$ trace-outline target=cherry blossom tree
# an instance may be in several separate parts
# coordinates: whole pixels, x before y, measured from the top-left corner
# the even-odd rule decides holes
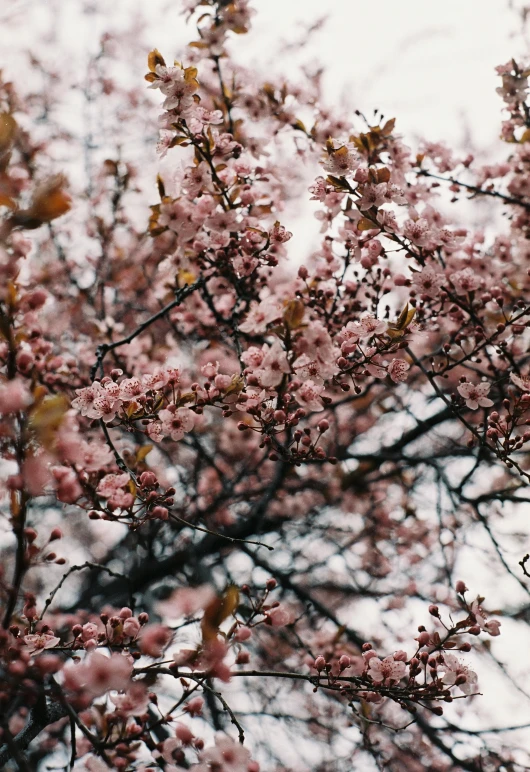
[[[273,80],[244,66],[238,57],[238,39],[249,31],[255,10],[247,0],[187,0],[182,4],[191,40],[176,61],[157,49],[148,53],[144,83],[119,79],[124,48],[141,49],[135,34],[103,35],[83,86],[65,81],[64,63],[48,64],[32,55],[33,80],[25,84],[6,68],[0,83],[0,408],[2,559],[0,574],[0,765],[3,769],[152,770],[208,772],[418,770],[486,772],[529,769],[524,637],[529,617],[527,534],[530,422],[530,106],[527,64],[513,60],[498,67],[503,160],[486,165],[427,139],[416,147],[399,133],[399,119],[346,113],[327,104],[319,74]],[[299,258],[290,213],[304,209],[316,216],[322,232],[309,253]],[[138,129],[163,160],[149,164],[128,155],[126,138]],[[87,108],[81,129],[67,125],[59,107],[75,93]],[[475,212],[490,212],[490,229],[477,229]],[[495,588],[494,610],[482,596],[483,584]]]

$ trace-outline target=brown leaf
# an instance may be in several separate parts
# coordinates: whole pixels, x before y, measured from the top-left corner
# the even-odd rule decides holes
[[[221,624],[226,619],[236,610],[239,603],[239,589],[231,584],[227,589],[223,595],[212,600],[205,609],[203,618],[201,622],[201,628],[204,642],[208,642],[216,638]]]

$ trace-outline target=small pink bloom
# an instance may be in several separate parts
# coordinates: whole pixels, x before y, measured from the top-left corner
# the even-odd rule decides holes
[[[463,295],[476,290],[481,286],[482,281],[480,277],[475,274],[471,268],[465,268],[450,275],[450,278],[455,288],[456,293],[459,295]]]
[[[33,402],[33,399],[26,384],[21,380],[17,378],[0,384],[0,415],[6,415],[18,412],[22,410]]]
[[[324,386],[320,384],[316,384],[311,380],[307,380],[302,385],[295,393],[298,403],[302,406],[313,412],[319,412],[325,409],[321,399],[321,395],[324,391]]]
[[[450,686],[454,685],[458,678],[459,682],[458,685],[461,691],[465,694],[470,694],[478,689],[476,673],[462,663],[453,655],[444,652],[444,663],[439,667],[445,671],[442,682]],[[464,676],[465,682],[459,683]]]
[[[525,392],[530,392],[530,374],[520,376],[512,372],[509,379],[520,389]]]
[[[170,437],[173,441],[178,441],[182,439],[185,433],[191,431],[194,425],[195,419],[195,414],[189,408],[181,408],[173,411],[168,409],[161,410],[159,414],[163,434]]]
[[[271,622],[272,626],[277,627],[281,627],[286,625],[291,622],[291,616],[288,611],[279,606],[268,611],[266,615]]]
[[[464,383],[458,386],[458,391],[462,397],[466,400],[466,404],[469,409],[476,410],[480,406],[485,407],[489,407],[493,405],[493,401],[486,396],[489,392],[490,388],[490,384],[482,382],[482,383],[476,385],[471,383]]]
[[[32,634],[24,636],[24,641],[28,648],[28,653],[38,653],[46,649],[52,648],[56,646],[60,643],[60,638],[56,637],[51,633],[40,633],[36,634]]]
[[[393,381],[397,383],[406,381],[407,377],[407,371],[411,368],[404,360],[398,359],[393,359],[388,367],[388,373]]]
[[[153,624],[144,628],[140,641],[140,649],[142,653],[153,658],[161,656],[164,650],[170,642],[172,635],[171,631],[167,626]]]
[[[382,660],[377,657],[371,657],[369,664],[368,674],[375,683],[379,683],[388,680],[400,681],[406,673],[406,664],[401,660],[396,660],[391,655]]]

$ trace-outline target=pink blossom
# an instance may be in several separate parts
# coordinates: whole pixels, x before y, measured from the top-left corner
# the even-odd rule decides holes
[[[130,379],[125,379],[119,384],[118,393],[122,400],[129,401],[135,399],[133,398],[144,393],[144,387],[139,378],[128,378]]]
[[[75,470],[69,467],[63,466],[57,466],[52,469],[52,474],[56,481],[56,495],[59,500],[66,503],[74,503],[83,495],[83,490],[80,484]]]
[[[476,622],[479,626],[479,627],[487,632],[493,637],[500,635],[500,631],[501,621],[494,619],[488,620],[486,614],[480,604],[481,599],[477,598],[471,605],[471,613],[475,616]]]
[[[520,389],[525,392],[530,392],[530,374],[522,375],[520,376],[514,373],[510,373],[510,380]]]
[[[465,295],[476,290],[480,287],[482,282],[479,276],[476,275],[471,268],[465,268],[450,275],[451,282],[452,282],[458,295]]]
[[[170,629],[164,625],[152,624],[144,628],[140,640],[140,649],[143,654],[152,657],[160,657],[172,638],[172,633]]]
[[[310,200],[316,200],[322,202],[324,202],[326,196],[330,190],[332,190],[323,177],[318,177],[313,184],[309,187],[309,191],[312,195]]]
[[[127,485],[130,481],[130,475],[126,473],[119,474],[106,474],[100,481],[97,488],[97,493],[104,498],[109,498],[115,494],[120,489]]]
[[[196,772],[202,772],[201,767],[205,770],[209,769],[212,770],[217,769],[223,772],[248,772],[249,764],[251,757],[249,750],[244,746],[236,742],[231,738],[219,733],[215,736],[215,747],[207,749],[200,754],[199,758],[204,765],[195,765],[190,768]]]
[[[360,339],[366,339],[371,337],[374,335],[379,335],[385,332],[387,328],[386,322],[377,319],[369,314],[362,318],[358,324],[358,328],[357,328]],[[356,325],[355,321],[352,325]]]
[[[401,659],[395,660],[393,656],[389,656],[382,660],[377,657],[372,657],[369,662],[368,674],[375,683],[384,682],[382,681],[389,680],[399,681],[406,673],[406,665]]]
[[[110,696],[111,701],[115,704],[120,713],[125,716],[130,716],[139,715],[145,713],[149,704],[149,696],[146,688],[142,683],[134,682],[129,686],[125,692]]]
[[[28,653],[38,653],[46,649],[54,648],[56,646],[60,643],[60,638],[54,636],[50,631],[46,633],[41,633],[25,635],[24,637],[24,641],[28,648]]]
[[[413,272],[412,283],[421,294],[434,298],[438,296],[445,281],[445,277],[443,273],[437,272],[432,266],[427,265],[419,272]]]
[[[296,392],[296,398],[299,404],[304,407],[313,412],[319,412],[325,409],[320,397],[324,390],[324,386],[311,380],[306,380]]]
[[[132,667],[127,658],[119,654],[112,654],[109,658],[98,652],[91,652],[82,663],[67,666],[64,671],[64,685],[67,690],[76,693],[83,689],[93,697],[99,696],[110,690],[121,690],[127,687],[130,681],[130,676]]]
[[[427,244],[430,237],[430,226],[427,220],[420,218],[416,220],[407,220],[403,228],[404,235],[417,246],[424,246]]]
[[[291,239],[293,234],[285,229],[286,228],[277,221],[276,221],[272,229],[270,230],[269,235],[271,242],[284,243]]]
[[[277,338],[272,345],[266,351],[257,374],[261,384],[264,388],[268,388],[278,386],[281,382],[285,374],[290,372],[290,367],[288,362],[286,352]]]
[[[197,716],[201,716],[204,705],[204,699],[200,696],[196,696],[191,699],[183,706],[183,710],[193,717]]]
[[[440,666],[441,670],[445,670],[442,682],[450,686],[454,685],[458,678],[459,681],[458,686],[463,693],[467,695],[477,691],[478,687],[476,673],[462,663],[453,655],[444,652],[444,662]]]
[[[281,606],[279,606],[268,610],[266,616],[270,621],[273,627],[282,627],[289,624],[292,620],[291,614],[287,610]]]
[[[356,169],[359,165],[360,159],[355,153],[350,152],[346,146],[342,146],[328,154],[323,162],[322,161],[324,170],[333,175],[343,176],[347,175]]]
[[[23,410],[33,402],[33,399],[26,384],[21,380],[16,378],[14,379],[0,383],[0,415],[6,415]]]
[[[192,431],[195,421],[195,414],[189,408],[183,408],[175,409],[173,405],[168,408],[160,411],[159,416],[161,423],[161,431],[165,436],[169,436],[172,440],[177,441],[181,440],[186,432]]]
[[[480,406],[485,407],[489,407],[493,405],[493,401],[486,396],[489,392],[490,388],[490,384],[483,382],[476,385],[468,382],[458,385],[458,391],[462,397],[466,400],[466,404],[469,409],[476,410]]]
[[[174,590],[171,595],[167,600],[159,602],[157,606],[158,612],[163,616],[172,619],[177,619],[183,616],[191,616],[200,610],[205,608],[216,596],[215,590],[211,585],[206,584],[195,587],[185,587]]]
[[[256,334],[265,332],[269,324],[279,319],[282,315],[282,308],[279,302],[275,298],[270,297],[252,306],[244,322],[239,325],[241,331],[247,333]]]
[[[406,381],[407,377],[407,372],[410,368],[410,365],[402,359],[393,359],[388,366],[387,370],[392,380],[396,383],[402,382]]]
[[[304,380],[310,379],[317,383],[322,383],[330,378],[338,372],[338,368],[334,362],[324,361],[319,357],[313,358],[308,354],[304,352],[293,364],[293,369],[298,377]]]
[[[361,198],[357,200],[357,206],[362,212],[370,209],[373,207],[379,207],[385,202],[387,190],[387,186],[386,183],[371,185],[373,184],[367,184],[363,186]]]

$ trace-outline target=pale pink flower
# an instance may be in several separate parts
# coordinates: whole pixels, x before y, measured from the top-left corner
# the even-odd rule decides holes
[[[362,339],[366,339],[371,337],[374,335],[378,335],[384,333],[387,328],[386,322],[377,319],[371,315],[367,315],[360,320],[358,330],[359,337]]]
[[[333,362],[324,362],[319,357],[313,358],[305,352],[293,364],[293,369],[299,378],[305,380],[311,379],[316,383],[322,383],[326,380],[330,379],[333,375],[337,373],[339,368]]]
[[[480,598],[477,598],[471,605],[471,613],[475,616],[476,622],[479,626],[493,637],[500,635],[500,631],[501,621],[494,619],[488,620],[486,614],[480,604]]]
[[[103,498],[109,498],[115,494],[120,488],[122,488],[128,484],[130,480],[129,474],[125,473],[119,474],[107,474],[99,482],[96,492]]]
[[[420,218],[416,220],[408,219],[403,226],[403,232],[406,238],[407,238],[417,246],[425,246],[430,238],[430,226],[427,220]]]
[[[319,412],[325,409],[321,399],[321,395],[324,391],[324,387],[322,384],[318,384],[311,380],[307,380],[302,385],[295,393],[298,403],[302,406],[313,412]]]
[[[161,656],[171,639],[172,635],[172,631],[167,626],[156,624],[152,624],[144,628],[140,640],[140,649],[143,654],[155,658]]]
[[[119,410],[121,406],[121,401],[103,392],[102,394],[94,399],[92,409],[85,414],[92,418],[100,418],[106,423],[112,421]]]
[[[387,370],[392,380],[396,383],[402,382],[406,381],[407,377],[407,372],[410,368],[408,363],[401,359],[393,359],[388,366]]]
[[[463,295],[476,290],[481,286],[482,281],[480,277],[475,274],[471,268],[465,268],[450,275],[450,279],[453,284],[458,295]]]
[[[145,374],[142,379],[143,381],[143,386],[145,391],[152,390],[160,390],[164,388],[168,382],[168,374],[166,370],[160,369],[156,369],[153,373]]]
[[[438,296],[445,281],[445,277],[443,273],[438,272],[431,266],[426,266],[419,272],[414,272],[412,279],[412,283],[421,294],[434,298]]]
[[[525,392],[530,392],[530,374],[520,376],[514,373],[510,373],[510,380],[520,389]]]
[[[159,416],[161,423],[161,429],[163,434],[170,437],[173,441],[178,441],[182,439],[184,434],[192,430],[195,422],[195,413],[187,408],[183,408],[175,409],[173,405],[168,408],[160,411]]]
[[[215,589],[211,585],[205,584],[194,587],[185,587],[174,590],[168,599],[157,604],[158,613],[165,617],[173,619],[177,619],[183,616],[190,616],[203,609],[216,597]]]
[[[445,670],[442,682],[450,686],[455,685],[457,678],[461,680],[465,678],[463,682],[458,684],[461,691],[466,695],[473,693],[478,689],[477,676],[475,672],[471,670],[457,659],[456,656],[444,652],[444,663],[440,665],[441,669]]]
[[[284,243],[291,239],[293,234],[285,229],[286,228],[277,221],[276,221],[272,229],[270,230],[269,235],[271,242],[276,243]]]
[[[493,405],[493,401],[486,396],[489,392],[490,388],[490,384],[483,382],[476,385],[468,382],[458,385],[458,391],[462,397],[466,400],[467,407],[473,410],[477,410],[479,406],[484,407],[489,407]]]
[[[400,681],[406,673],[406,666],[404,662],[400,660],[395,660],[393,656],[389,656],[382,660],[376,656],[369,659],[369,665],[368,674],[375,683],[379,683],[388,680]]]
[[[264,348],[259,348],[255,346],[251,346],[242,354],[241,358],[244,364],[249,368],[256,369],[260,367],[264,357],[265,353]]]
[[[95,381],[91,386],[76,390],[77,397],[72,402],[72,407],[80,411],[81,415],[93,418],[99,417],[97,411],[94,415],[94,401],[103,393],[103,388],[99,381]]]
[[[204,705],[204,699],[200,696],[196,696],[191,699],[183,706],[183,710],[188,713],[191,717],[201,716]]]
[[[381,379],[385,378],[387,374],[387,368],[382,363],[381,356],[377,354],[377,349],[374,347],[369,347],[364,352],[367,360],[364,365],[367,372],[376,378]]]
[[[134,399],[134,397],[144,394],[145,388],[139,378],[133,377],[134,378],[124,379],[119,385],[119,394],[121,398],[126,401],[130,401]]]
[[[312,185],[308,189],[312,196],[310,200],[316,200],[321,202],[325,201],[326,196],[332,189],[326,182],[326,181],[323,177],[319,176]]]
[[[248,254],[246,255],[238,255],[232,259],[233,266],[239,277],[240,276],[250,276],[255,271],[259,264],[259,259]]]
[[[0,415],[5,415],[18,412],[22,410],[33,402],[33,399],[26,384],[21,380],[17,378],[0,384]]]
[[[373,207],[379,207],[384,203],[387,191],[387,187],[386,183],[382,183],[378,184],[365,184],[362,190],[362,197],[357,202],[358,208],[362,211],[366,211]]]
[[[287,355],[279,340],[277,338],[265,353],[260,368],[257,372],[261,386],[268,388],[278,386],[281,382],[284,375],[290,372],[290,367],[287,359]]]
[[[282,627],[289,624],[292,620],[291,614],[287,610],[281,606],[279,606],[274,608],[267,611],[266,615],[273,627]]]
[[[159,88],[166,97],[162,107],[166,110],[171,110],[176,109],[185,114],[194,107],[193,94],[196,89],[196,85],[191,81],[185,79],[184,69],[178,66],[168,67],[161,65],[157,65],[155,69],[157,79],[151,83],[149,87],[154,89]]]
[[[56,495],[59,500],[66,503],[73,503],[78,500],[83,493],[82,488],[78,480],[75,470],[66,466],[57,466],[52,469],[52,474],[56,481]]]
[[[324,161],[322,163],[324,170],[333,175],[339,176],[343,176],[347,175],[356,169],[359,165],[360,160],[358,156],[349,151],[346,147],[341,147],[326,156]]]
[[[283,309],[279,301],[274,298],[270,297],[252,306],[244,322],[239,325],[241,331],[249,334],[264,333],[270,323],[281,318]]]
[[[109,696],[111,701],[115,704],[120,713],[125,716],[131,716],[140,715],[146,712],[150,701],[146,687],[142,683],[133,682],[124,693]]]
[[[108,691],[125,689],[129,684],[132,667],[128,659],[120,654],[115,654],[107,657],[98,652],[91,652],[82,663],[67,666],[64,670],[64,688],[75,693],[83,690],[95,698]]]
[[[219,733],[215,736],[215,747],[207,749],[200,754],[199,759],[209,765],[210,769],[218,769],[223,772],[248,772],[248,768],[251,757],[249,750],[244,746],[236,742],[231,738]],[[199,766],[192,766],[192,770],[199,772]],[[208,769],[205,765],[204,769]]]
[[[46,649],[52,648],[56,646],[60,643],[60,638],[56,637],[50,632],[46,633],[41,633],[25,635],[24,637],[24,641],[28,648],[28,653],[38,653]]]

